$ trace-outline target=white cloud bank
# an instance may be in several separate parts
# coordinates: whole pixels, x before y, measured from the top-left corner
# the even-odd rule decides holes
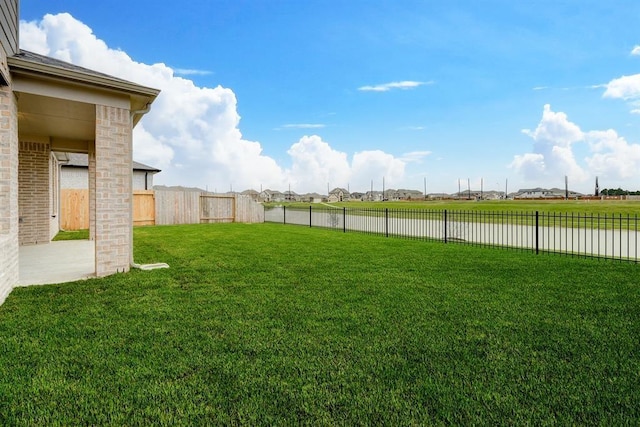
[[[615,131],[610,129],[605,131],[594,130],[585,132],[577,125],[569,120],[565,113],[552,111],[550,105],[544,105],[542,118],[534,132],[525,128],[522,132],[534,139],[533,152],[515,156],[510,167],[523,175],[525,179],[540,185],[546,182],[562,182],[562,177],[566,174],[573,185],[582,183],[596,176],[608,179],[614,183],[609,187],[624,185],[619,182],[633,179],[637,181],[640,177],[640,145],[629,143]],[[588,155],[582,161],[582,166],[575,156],[574,147],[582,143],[588,148]]]
[[[515,156],[510,167],[523,175],[528,180],[538,180],[554,177],[557,183],[560,175],[568,175],[572,182],[582,183],[595,176],[607,178],[613,181],[611,187],[618,186],[625,187],[625,181],[632,180],[636,182],[640,179],[640,145],[629,143],[613,129],[605,130],[582,131],[579,126],[569,120],[565,113],[552,111],[550,105],[545,105],[542,118],[534,131],[522,130],[534,140],[533,152]],[[617,77],[606,84],[594,86],[605,88],[603,98],[620,99],[626,101],[632,114],[640,114],[640,74]],[[575,158],[574,147],[584,143],[588,150],[588,155],[582,159],[582,164]],[[635,46],[631,55],[640,55],[640,46]]]
[[[66,13],[45,16],[40,21],[20,22],[21,48],[162,90],[151,110],[134,130],[134,158],[164,170],[156,178],[157,183],[215,188],[226,191],[232,185],[234,190],[267,188],[284,189],[290,185],[295,192],[325,192],[327,183],[338,186],[350,184],[352,188],[368,189],[371,178],[384,176],[389,186],[402,181],[406,162],[382,151],[365,151],[353,154],[351,163],[347,154],[334,149],[318,135],[304,136],[287,150],[292,162],[290,168],[283,168],[273,158],[263,155],[261,143],[243,139],[239,127],[240,117],[237,112],[235,94],[231,89],[218,86],[214,88],[198,87],[190,80],[177,75],[202,74],[197,70],[173,69],[161,63],[150,65],[134,61],[124,51],[109,48],[106,43],[94,35],[91,28]],[[399,82],[387,84],[388,88],[410,88],[425,84],[421,82]]]

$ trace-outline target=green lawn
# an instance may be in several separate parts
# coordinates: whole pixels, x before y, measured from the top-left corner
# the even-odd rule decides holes
[[[89,229],[80,229],[82,230],[66,231],[61,231],[52,239],[53,241],[72,240],[89,240]]]
[[[223,224],[135,228],[136,262],[168,262],[171,269],[133,272],[85,282],[15,289],[0,310],[0,425],[78,425],[233,424],[253,425],[523,425],[637,425],[640,421],[640,298],[639,265],[378,237],[274,224]]]
[[[578,213],[582,215],[589,214],[612,214],[635,215],[640,213],[640,201],[592,200],[505,200],[488,201],[460,200],[435,200],[429,201],[347,202],[338,203],[316,204],[310,205],[320,207],[328,205],[341,208],[367,208],[419,210],[443,210],[497,212],[533,212],[538,211],[542,213]],[[285,205],[295,207],[309,207],[310,203],[264,203],[265,206]]]

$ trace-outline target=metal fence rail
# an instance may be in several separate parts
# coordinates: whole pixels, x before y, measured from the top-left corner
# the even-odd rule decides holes
[[[307,208],[279,207],[265,209],[265,221],[333,229],[343,232],[356,232],[402,238],[427,240],[461,244],[500,247],[543,253],[554,253],[567,255],[611,259],[638,263],[640,259],[639,246],[640,235],[638,215],[604,214],[568,214],[533,212],[494,212],[369,208],[350,208],[314,207]]]

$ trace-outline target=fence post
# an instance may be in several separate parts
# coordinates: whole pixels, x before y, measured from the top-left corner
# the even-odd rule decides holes
[[[283,224],[286,224],[286,206],[283,206]]]
[[[312,225],[312,207],[310,204],[309,209],[309,226],[311,229]]]
[[[447,240],[447,211],[445,208],[444,213],[444,241],[445,245],[448,241]]]
[[[385,208],[385,236],[388,237],[389,237],[388,222],[388,208]]]
[[[622,260],[622,233],[623,235],[622,226],[622,213],[620,213],[619,216],[620,228],[619,226],[620,232],[619,243],[620,247],[619,252],[620,260]]]
[[[539,253],[539,213],[537,210],[535,213],[535,252],[537,256]]]
[[[346,233],[346,207],[343,207],[343,233]]]

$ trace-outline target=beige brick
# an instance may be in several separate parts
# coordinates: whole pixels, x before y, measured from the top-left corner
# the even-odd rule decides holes
[[[0,303],[1,305],[18,281],[19,267],[18,263],[19,251],[18,228],[18,153],[17,118],[17,103],[10,87],[0,87],[0,103],[2,110],[0,117]],[[0,48],[0,55],[5,54]]]
[[[89,167],[90,185],[95,188],[90,197],[91,223],[94,230],[92,234],[96,242],[96,275],[99,277],[115,273],[128,271],[130,266],[132,225],[131,220],[132,198],[131,124],[129,110],[97,105],[96,110],[96,136],[94,156],[90,155]]]
[[[39,142],[19,141],[19,171],[18,175],[19,189],[19,216],[20,220],[19,233],[19,241],[21,245],[28,244],[48,243],[50,239],[50,197],[49,193],[50,165],[50,149],[49,144]]]

